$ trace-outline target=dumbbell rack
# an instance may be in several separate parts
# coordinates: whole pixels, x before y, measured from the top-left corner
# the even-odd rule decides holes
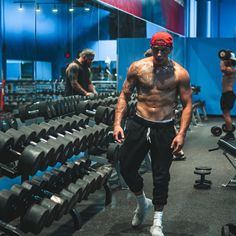
[[[20,236],[24,234],[18,227],[0,220],[0,236],[7,234],[7,235],[14,236]],[[82,221],[80,213],[76,208],[72,208],[69,213],[71,216],[73,220],[74,224],[74,228],[75,230],[79,230],[80,229],[82,225]],[[111,203],[112,197],[111,189],[110,188],[107,183],[108,177],[107,178],[104,184],[103,185],[105,192],[105,206],[106,206]],[[23,183],[24,181],[29,179],[29,176],[27,175],[21,175],[21,182]],[[15,174],[18,172],[14,172],[14,176],[13,174],[12,177],[20,176],[19,175]],[[2,234],[2,232],[4,233],[6,234]],[[1,165],[0,167],[1,169]]]

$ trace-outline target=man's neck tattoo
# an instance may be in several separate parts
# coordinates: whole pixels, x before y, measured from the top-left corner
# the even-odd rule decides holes
[[[173,62],[171,60],[167,60],[169,61],[164,65],[158,66],[154,66],[154,73],[157,74],[161,73],[162,74],[173,73],[174,68],[173,66]]]

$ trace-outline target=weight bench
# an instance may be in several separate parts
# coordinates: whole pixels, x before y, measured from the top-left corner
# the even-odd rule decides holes
[[[218,145],[218,149],[222,149],[224,155],[236,171],[236,165],[232,160],[230,157],[230,156],[234,158],[235,162],[236,160],[236,140],[232,141],[226,141],[222,139],[219,139],[217,143]],[[222,184],[223,187],[236,187],[236,175],[226,184]]]

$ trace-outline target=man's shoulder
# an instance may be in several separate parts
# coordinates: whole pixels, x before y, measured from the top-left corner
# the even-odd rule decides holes
[[[153,63],[151,59],[150,61],[150,58],[144,58],[133,62],[131,65],[131,66],[138,67],[149,64],[151,65]]]
[[[67,71],[69,69],[79,69],[81,67],[79,63],[80,62],[78,62],[74,60],[75,61],[70,62],[67,67]]]

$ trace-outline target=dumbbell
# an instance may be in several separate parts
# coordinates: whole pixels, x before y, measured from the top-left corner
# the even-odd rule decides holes
[[[106,157],[109,163],[113,163],[112,164],[117,162],[118,160],[118,155],[119,149],[121,145],[118,143],[110,143],[107,150],[107,154]]]
[[[72,142],[62,138],[63,137],[57,137],[59,138],[52,137],[48,139],[46,139],[47,134],[47,130],[44,128],[36,124],[32,124],[32,125],[27,127],[27,129],[32,129],[30,130],[36,131],[36,140],[37,142],[41,141],[50,145],[51,146],[55,147],[56,153],[57,155],[54,156],[54,159],[56,156],[56,159],[50,161],[55,164],[56,162],[60,162],[64,163],[65,162],[67,158],[71,157],[73,148],[73,146]],[[59,151],[60,149],[60,153]]]
[[[68,165],[64,165],[59,168],[61,169],[55,169],[51,171],[51,174],[56,175],[58,180],[58,178],[61,179],[61,186],[66,186],[68,183],[73,182],[79,178],[80,178],[84,181],[78,181],[77,185],[84,188],[86,187],[87,188],[82,191],[84,192],[86,190],[88,193],[88,187],[90,191],[91,192],[95,192],[97,188],[97,182],[101,180],[100,179],[98,176],[98,174],[94,175],[87,176],[87,174],[90,172],[86,171],[85,170],[85,169],[79,166],[79,164],[76,165],[71,163],[66,164]],[[81,198],[82,193],[80,192],[78,197],[80,197],[77,199],[81,199],[82,197]],[[86,186],[89,185],[91,186]]]
[[[70,190],[68,190],[68,188],[65,177],[63,173],[59,171],[52,170],[51,172],[45,172],[43,176],[42,175],[42,181],[36,180],[43,183],[44,188],[54,193],[58,193],[63,194],[63,196],[67,197],[69,204],[67,211],[67,212],[70,211],[75,204],[81,196],[82,192],[81,188],[80,190],[81,185],[80,187],[75,189],[75,186],[69,186]]]
[[[76,107],[76,112],[80,114],[81,113],[85,114],[86,115],[94,117],[94,119],[97,124],[102,123],[107,123],[108,113],[108,108],[104,106],[98,106],[96,110],[91,108],[89,103],[86,101],[82,101],[78,103]]]
[[[9,222],[18,217],[20,213],[20,204],[19,200],[16,195],[12,194],[12,191],[8,190],[1,190],[0,193],[0,219],[6,222]]]
[[[43,130],[44,130],[44,135],[39,139],[42,141],[47,142],[48,139],[54,139],[55,141],[60,143],[64,145],[64,151],[63,149],[64,155],[64,157],[61,157],[61,158],[60,162],[64,163],[66,159],[70,158],[73,154],[74,149],[73,151],[74,145],[72,144],[78,142],[78,140],[74,138],[75,139],[71,138],[68,134],[66,137],[62,135],[57,135],[56,137],[52,135],[54,127],[48,127],[43,124],[38,124],[40,125],[34,124],[32,125],[35,131],[40,132]]]
[[[221,128],[217,126],[213,126],[211,129],[211,132],[213,135],[218,137],[219,136],[222,134],[222,129]]]
[[[195,170],[210,171],[213,169],[210,167],[202,166],[198,166],[200,167],[195,167]],[[205,178],[204,183],[211,184],[212,184],[212,181],[208,180],[206,180]],[[196,180],[195,183],[200,183],[200,180]]]
[[[43,198],[36,195],[31,190],[30,191],[28,186],[24,186],[29,184],[29,182],[25,181],[27,182],[23,182],[22,185],[16,184],[11,187],[11,191],[17,196],[21,204],[22,210],[21,215],[24,215],[27,210],[31,204],[36,203],[47,209],[49,212],[45,222],[45,226],[50,226],[54,220],[60,212],[59,212],[61,209],[61,205],[47,198]],[[41,213],[39,212],[38,212],[39,214]]]
[[[101,188],[103,182],[104,176],[103,174],[97,171],[97,170],[90,167],[91,163],[91,162],[89,159],[85,160],[86,159],[81,159],[77,161],[75,161],[74,165],[76,165],[78,169],[79,172],[82,173],[83,177],[82,176],[83,180],[94,181],[94,184],[90,192],[92,193]]]
[[[94,185],[94,181],[87,181],[82,179],[83,177],[83,173],[79,170],[78,166],[71,162],[67,163],[66,163],[59,169],[63,172],[67,172],[67,174],[64,174],[67,182],[71,182],[77,185],[83,189],[82,193],[81,198],[78,199],[78,203],[79,202],[83,199],[84,199],[84,196],[91,192],[91,187],[92,189]],[[63,167],[64,169],[64,170],[62,169]]]
[[[199,175],[200,175],[200,180],[197,180],[194,185],[194,188],[199,189],[207,189],[211,188],[211,184],[210,183],[206,181],[205,177],[206,175],[210,175],[211,171],[211,170],[208,169],[210,168],[202,168],[202,166],[200,170],[200,168],[196,169],[195,168],[194,174]]]
[[[75,179],[73,175],[72,170],[65,165],[64,165],[59,168],[60,169],[55,169],[51,170],[51,172],[52,174],[57,176],[58,175],[62,177],[64,182],[63,185],[63,186],[67,186],[66,189],[67,190],[70,192],[71,192],[76,196],[75,199],[76,202],[80,202],[82,200],[82,196],[87,184],[85,186],[85,183],[77,184],[75,184],[71,181],[75,181]]]
[[[54,127],[55,129],[55,134],[53,135],[59,135],[67,138],[73,142],[74,142],[74,148],[75,146],[74,153],[76,154],[85,149],[86,141],[87,137],[81,132],[78,131],[80,130],[76,130],[70,127],[70,122],[62,119],[60,120],[51,120],[47,123],[42,123],[41,125],[45,127],[47,126]]]
[[[40,138],[38,137],[37,136],[36,131],[26,126],[23,126],[18,129],[21,131],[25,134],[26,138],[26,144],[35,143],[42,145],[42,147],[45,151],[45,153],[47,153],[45,158],[49,161],[48,162],[47,164],[50,166],[54,166],[60,158],[59,158],[62,152],[63,152],[64,146],[63,144],[59,144],[58,142],[54,142],[54,140],[46,140],[48,141],[42,140],[40,142]],[[45,165],[45,162],[44,163]]]
[[[235,55],[231,50],[221,49],[218,53],[219,58],[223,60],[231,60],[232,64],[232,66],[236,66],[236,60]]]
[[[102,179],[101,175],[95,172],[92,172],[87,169],[83,166],[83,163],[79,162],[75,162],[73,167],[71,168],[77,168],[78,178],[80,178],[82,179],[91,185],[90,192],[88,193],[94,193],[98,188],[99,190],[99,186],[102,180],[101,177]],[[72,164],[71,165],[72,167]]]
[[[222,130],[225,132],[229,132],[226,127],[226,124],[223,124],[222,126]],[[231,132],[234,132],[235,130],[235,124],[232,124],[232,128]]]
[[[20,228],[23,232],[27,233],[30,232],[35,234],[39,234],[41,232],[45,225],[48,218],[49,212],[50,211],[46,208],[38,204],[34,204],[28,208],[25,214],[25,215],[22,216],[20,220]]]
[[[46,144],[47,143],[39,142],[37,143],[33,141],[30,140],[35,139],[36,135],[35,131],[31,132],[31,133],[24,130],[18,130],[12,129],[10,133],[9,134],[13,136],[15,141],[16,145],[21,149],[30,144],[34,146],[40,150],[40,149],[44,152],[44,156],[40,163],[39,170],[45,171],[48,166],[51,160],[55,154],[55,149],[52,147]],[[18,143],[22,142],[21,143],[21,144]],[[23,137],[23,141],[22,139]],[[19,141],[20,140],[22,141]]]
[[[65,132],[71,134],[73,136],[80,138],[80,146],[77,148],[81,151],[85,151],[87,147],[87,146],[91,145],[92,142],[93,144],[94,137],[92,133],[89,129],[83,129],[79,130],[71,129],[69,126],[69,122],[67,122],[66,121],[66,126],[63,121],[63,124],[61,123],[57,121],[52,121],[52,120],[48,123],[46,124],[57,127],[59,124],[63,126],[63,125],[64,124],[63,130],[63,131],[60,132]]]
[[[58,213],[55,217],[55,220],[59,220],[63,215],[67,213],[71,210],[75,203],[74,201],[74,197],[72,193],[62,188],[61,189],[57,186],[56,190],[51,186],[50,186],[48,182],[42,178],[34,178],[30,181],[23,181],[22,186],[28,190],[31,194],[38,196],[42,198],[48,198],[57,203],[60,204],[59,211],[58,209]]]
[[[36,173],[40,166],[41,162],[44,158],[44,153],[42,150],[35,146],[30,145],[26,146],[22,152],[17,151],[13,149],[16,143],[13,137],[6,133],[4,133],[0,131],[0,152],[2,152],[3,156],[4,156],[3,152],[7,154],[9,159],[9,154],[10,154],[15,158],[19,160],[19,166],[21,170],[24,174],[30,175],[34,175]],[[16,144],[19,145],[19,142]]]

